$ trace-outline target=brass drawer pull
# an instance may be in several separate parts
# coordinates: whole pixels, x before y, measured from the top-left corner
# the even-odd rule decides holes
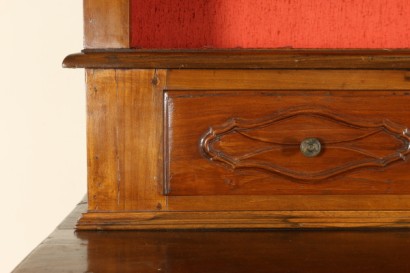
[[[303,155],[307,157],[313,157],[318,156],[321,152],[321,145],[320,141],[316,138],[307,138],[303,140],[300,145],[300,149]]]

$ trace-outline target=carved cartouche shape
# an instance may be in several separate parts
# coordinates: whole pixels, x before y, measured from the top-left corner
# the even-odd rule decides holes
[[[349,118],[338,115],[321,106],[314,107],[297,107],[278,112],[271,116],[252,120],[232,118],[223,124],[211,127],[200,140],[199,148],[202,155],[211,161],[232,169],[258,169],[274,174],[278,174],[301,181],[316,181],[354,171],[361,168],[378,168],[385,167],[397,161],[405,160],[410,152],[410,132],[406,127],[394,123],[388,120],[374,121],[357,121],[358,118]],[[313,137],[319,139],[324,149],[319,155],[319,159],[304,157],[296,152],[305,137]],[[317,164],[312,160],[321,160],[327,164]],[[284,150],[292,151],[285,155]],[[283,158],[279,162],[277,157]],[[286,166],[285,161],[290,163]]]

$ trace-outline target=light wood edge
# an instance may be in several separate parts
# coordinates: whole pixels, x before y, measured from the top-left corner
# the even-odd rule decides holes
[[[204,211],[202,212],[135,212],[109,213],[93,212],[85,213],[77,224],[77,230],[116,230],[181,229],[259,229],[269,229],[273,228],[290,229],[351,228],[410,228],[410,211],[254,211],[214,212]]]
[[[293,90],[297,91],[308,90],[369,90],[373,91],[378,90],[410,90],[410,79],[407,71],[393,70],[364,70],[360,69],[350,70],[335,69],[329,70],[297,70],[293,69],[281,70],[274,69],[270,70],[244,70],[222,69],[215,73],[215,70],[189,69],[182,70],[170,69],[167,75],[167,89],[164,91],[207,91],[211,90],[215,91],[244,90]]]
[[[88,49],[117,48],[130,48],[130,5],[129,0],[83,0],[84,20],[84,48]]]

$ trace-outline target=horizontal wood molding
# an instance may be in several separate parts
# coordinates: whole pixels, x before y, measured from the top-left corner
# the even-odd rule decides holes
[[[152,68],[161,69],[201,69],[318,69],[410,69],[410,50],[285,50],[281,49],[275,50],[127,50],[86,50],[80,53],[67,56],[62,65],[67,68],[103,68],[148,69]]]
[[[301,211],[252,211],[206,212],[136,212],[102,213],[100,212],[84,214],[77,224],[77,229],[82,230],[127,230],[172,229],[225,228],[229,229],[236,228],[303,228],[380,228],[384,227],[399,228],[406,228],[410,227],[410,211]]]
[[[167,211],[227,211],[231,210],[240,211],[255,211],[259,210],[284,211],[289,210],[312,211],[324,211],[328,210],[337,211],[374,211],[379,210],[383,211],[390,210],[410,210],[410,195],[315,195],[270,195],[226,196],[221,195],[217,196],[167,196],[168,200]]]
[[[410,72],[399,70],[310,70],[297,70],[293,69],[283,70],[235,70],[231,69],[227,70],[217,70],[193,69],[183,70],[173,69],[167,73],[167,84],[166,88],[169,90],[187,90],[191,91],[196,90],[268,90],[410,90]]]

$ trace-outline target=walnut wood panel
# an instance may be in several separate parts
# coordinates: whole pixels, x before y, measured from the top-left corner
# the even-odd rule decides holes
[[[65,221],[28,255],[16,268],[12,273],[40,273],[47,272],[70,273],[76,272],[127,273],[141,272],[148,273],[163,272],[184,273],[235,272],[240,273],[259,272],[279,273],[288,272],[311,273],[357,273],[368,272],[377,273],[408,272],[410,268],[410,261],[407,257],[410,250],[410,230],[404,230],[323,230],[319,231],[299,230],[238,230],[234,232],[227,230],[219,230],[127,231],[88,231],[74,230],[75,221],[87,207],[87,203],[82,203],[67,217]]]
[[[87,74],[88,140],[88,181],[89,209],[100,211],[131,210],[155,210],[160,209],[166,204],[165,199],[162,195],[163,153],[162,141],[163,137],[163,126],[161,121],[163,117],[163,97],[162,90],[165,83],[165,71],[159,70],[88,70]]]
[[[130,44],[129,31],[129,0],[84,0],[84,48],[129,48]]]
[[[410,69],[410,50],[404,50],[300,50],[281,50],[276,50],[156,50],[86,50],[82,53],[74,54],[67,56],[63,63],[64,67],[71,68],[133,68],[138,69],[145,68],[206,69],[329,69]]]
[[[392,227],[401,228],[410,227],[410,211],[368,211],[364,212],[358,211],[252,211],[240,211],[218,212],[214,212],[148,212],[108,213],[98,212],[85,214],[80,220],[77,225],[78,229],[85,230],[103,229],[108,230],[114,229],[123,230],[135,229],[139,230],[156,229],[186,229],[209,228],[338,228],[342,227],[351,228],[371,228]]]
[[[307,94],[295,91],[239,91],[235,92],[219,91],[189,92],[169,91],[166,98],[168,127],[167,131],[167,193],[171,195],[182,195],[313,194],[410,194],[410,189],[408,168],[409,140],[408,128],[410,121],[407,110],[410,101],[410,97],[407,91],[385,92],[370,92],[358,91],[352,96],[351,92],[326,91],[312,91]],[[319,156],[312,158],[304,157],[299,150],[299,145],[304,138],[315,137],[322,139],[325,149]],[[200,142],[210,134],[215,138],[210,154],[204,153],[207,143]],[[311,110],[299,110],[307,107]]]
[[[393,70],[392,71],[356,70],[253,70],[170,70],[168,74],[167,84],[167,88],[171,90],[246,90],[250,89],[267,90],[287,90],[291,89],[302,90],[402,90],[410,90],[410,72]]]
[[[115,72],[106,70],[86,70],[87,83],[87,138],[88,192],[88,197],[90,209],[106,209],[119,210],[124,209],[124,201],[121,197],[120,187],[118,186],[116,156],[117,152],[118,142],[115,130],[118,118],[116,102],[116,85]]]

